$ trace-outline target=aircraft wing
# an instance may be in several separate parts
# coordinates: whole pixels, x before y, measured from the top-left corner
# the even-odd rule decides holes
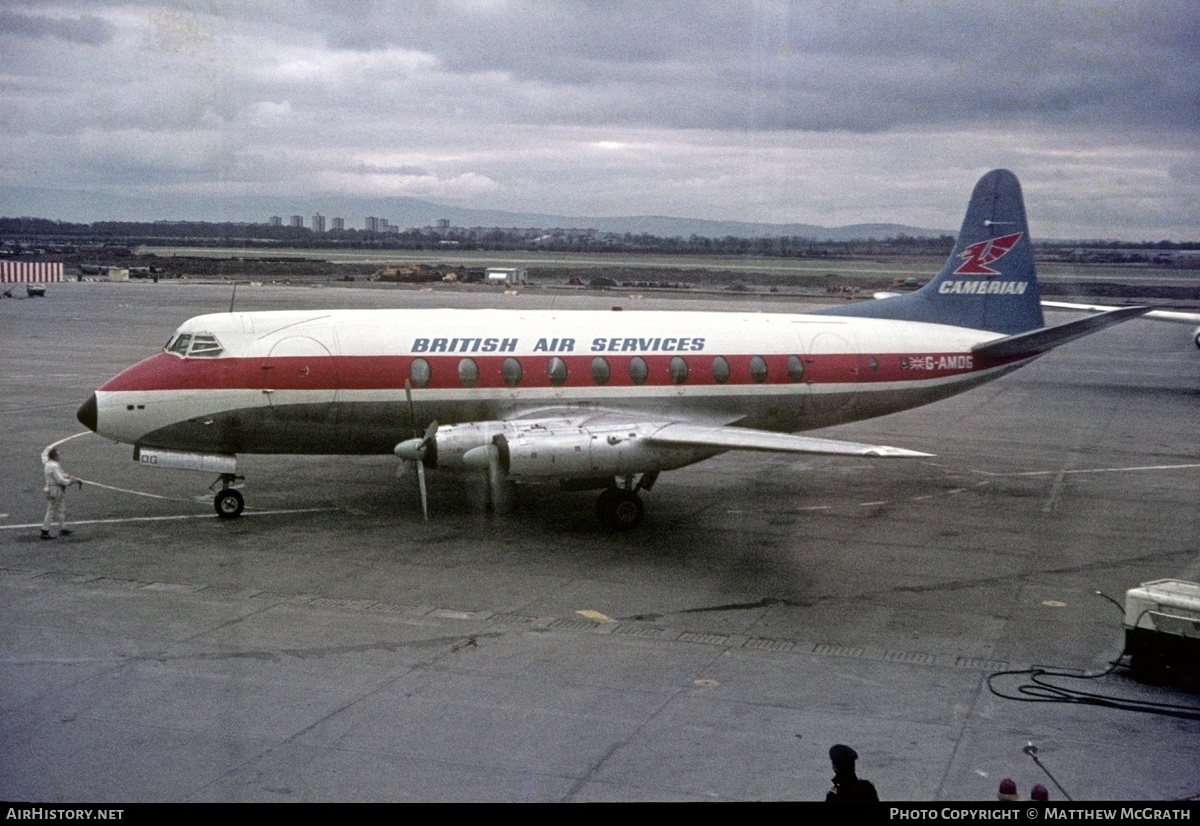
[[[657,414],[604,408],[585,410],[550,408],[531,409],[509,419],[509,423],[525,435],[534,437],[560,428],[579,429],[595,434],[627,432],[630,437],[635,434],[647,443],[665,446],[711,448],[731,450],[861,456],[868,457],[929,457],[933,454],[893,447],[805,436],[734,426],[730,424],[733,418],[682,421]]]
[[[732,418],[685,421],[652,413],[603,408],[587,409],[546,407],[528,410],[507,420],[508,424],[523,435],[535,439],[541,435],[563,430],[581,430],[595,435],[614,434],[636,436],[648,443],[666,446],[710,448],[732,450],[862,456],[867,457],[927,457],[933,454],[886,446],[827,439],[734,426],[730,424]]]
[[[899,448],[811,437],[736,427],[683,423],[669,423],[656,430],[646,438],[652,444],[775,452],[863,456],[876,457],[928,457],[932,454]]]

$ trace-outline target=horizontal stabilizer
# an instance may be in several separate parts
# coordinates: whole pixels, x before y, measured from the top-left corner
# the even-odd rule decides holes
[[[1055,326],[1018,334],[976,345],[972,349],[972,354],[977,357],[1004,358],[1037,356],[1061,345],[1149,312],[1149,307],[1128,307],[1090,316]]]
[[[1145,314],[1146,318],[1163,321],[1191,324],[1200,324],[1200,313],[1171,310],[1151,310]],[[1061,309],[1081,311],[1092,313],[1106,313],[1118,308],[1111,305],[1094,305],[1048,301],[1043,301],[1042,306],[1054,309]]]
[[[934,455],[900,448],[770,432],[745,428],[674,423],[663,426],[647,438],[649,442],[658,444],[697,447],[712,447],[730,450],[748,450],[776,452],[884,457],[928,457]]]

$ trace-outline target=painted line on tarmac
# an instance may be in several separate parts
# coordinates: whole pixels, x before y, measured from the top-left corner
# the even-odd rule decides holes
[[[978,474],[996,477],[1018,477],[1072,475],[1081,474],[1135,472],[1192,469],[1200,468],[1200,463],[1183,464],[1102,468],[1084,469],[1070,469],[1039,471],[1000,473],[978,470],[972,471]]]
[[[219,517],[216,513],[201,514],[134,517],[122,518],[83,520],[70,520],[67,525],[72,528],[81,525],[108,524],[118,524],[134,522],[171,521],[194,519],[214,519]],[[338,508],[306,508],[308,509],[246,510],[241,514],[241,518],[255,516],[297,514],[334,511]],[[41,528],[41,522],[16,525],[0,525],[0,530],[7,530]]]
[[[941,496],[954,495],[987,486],[991,483],[987,481],[975,482],[971,487],[960,487],[933,494],[916,495],[908,497],[902,500],[882,500],[858,502],[854,506],[861,507],[879,507],[888,506],[902,501],[913,502],[922,502],[932,500]],[[786,512],[791,513],[819,511],[829,511],[834,509],[834,505],[824,504],[797,507]],[[738,509],[727,509],[725,513],[744,513],[751,514],[762,513],[762,510]],[[1003,474],[988,474],[998,476]]]

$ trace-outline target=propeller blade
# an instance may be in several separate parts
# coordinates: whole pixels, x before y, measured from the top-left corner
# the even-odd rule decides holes
[[[422,508],[425,521],[429,520],[427,494],[424,463],[419,460],[415,463]]]
[[[415,421],[415,417],[410,380],[406,378],[404,382],[404,387],[409,413],[409,428],[415,437],[418,435]]]
[[[491,509],[493,513],[505,513],[503,500],[504,496],[504,472],[500,465],[498,448],[494,445],[487,445],[487,476]]]
[[[428,521],[428,503],[424,461],[427,451],[431,444],[436,448],[434,440],[438,426],[436,421],[432,422],[422,435],[417,427],[410,379],[405,378],[404,385],[409,414],[409,427],[414,437],[401,442],[394,449],[395,454],[414,463],[424,519]]]

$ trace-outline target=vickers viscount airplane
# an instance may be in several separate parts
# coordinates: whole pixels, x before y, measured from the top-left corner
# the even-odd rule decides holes
[[[217,472],[216,512],[227,518],[243,511],[236,467],[238,453],[305,454],[394,454],[415,465],[424,510],[426,467],[479,473],[487,478],[493,506],[503,507],[511,482],[557,480],[572,488],[601,488],[596,512],[611,527],[632,527],[644,516],[639,490],[650,489],[660,473],[735,450],[878,456],[929,456],[904,449],[791,435],[799,431],[873,417],[930,403],[1002,376],[1052,348],[1146,311],[1129,307],[1045,329],[1020,185],[1010,172],[996,169],[977,183],[953,253],[936,278],[914,294],[800,314],[474,310],[396,310],[226,313],[193,317],[178,328],[163,350],[106,381],[80,408],[77,418],[96,433],[134,446],[134,458],[144,464]]]

